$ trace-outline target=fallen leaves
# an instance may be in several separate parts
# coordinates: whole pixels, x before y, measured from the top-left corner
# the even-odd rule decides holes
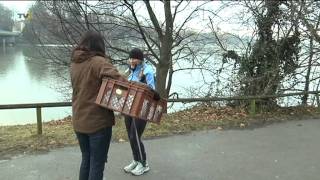
[[[60,120],[54,120],[44,123],[47,125],[52,126],[63,125],[67,125],[72,123],[72,121],[71,116],[68,116]]]

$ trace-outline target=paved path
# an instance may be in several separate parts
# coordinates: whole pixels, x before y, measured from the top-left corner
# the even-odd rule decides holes
[[[128,143],[112,143],[109,156],[109,162],[106,167],[105,174],[105,179],[110,180],[228,180],[320,180],[320,120],[306,120],[304,121],[295,121],[279,124],[275,124],[262,128],[251,130],[237,130],[219,131],[215,130],[198,132],[186,135],[181,135],[151,140],[145,140],[151,171],[144,175],[139,177],[126,174],[122,171],[122,166],[131,160]],[[78,147],[70,147],[54,150],[49,153],[40,155],[21,157],[7,161],[0,162],[0,180],[59,180],[78,179],[78,167],[80,163],[80,153]]]

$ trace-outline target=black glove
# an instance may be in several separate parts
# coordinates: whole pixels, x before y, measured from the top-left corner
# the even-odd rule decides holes
[[[153,94],[153,99],[157,101],[159,101],[161,98],[158,92],[154,90],[153,89],[154,96]]]
[[[145,83],[146,83],[146,77],[143,73],[142,76],[140,78],[140,82]]]

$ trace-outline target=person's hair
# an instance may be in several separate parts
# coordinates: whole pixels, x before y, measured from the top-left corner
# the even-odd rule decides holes
[[[142,50],[138,48],[136,48],[132,49],[129,53],[129,58],[139,59],[139,60],[143,61],[144,60],[144,56]]]
[[[105,44],[102,36],[99,32],[93,31],[87,31],[82,37],[76,49],[87,51],[94,51],[105,54]]]

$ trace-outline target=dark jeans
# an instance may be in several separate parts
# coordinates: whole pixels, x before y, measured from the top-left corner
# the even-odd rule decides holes
[[[103,178],[103,173],[105,165],[105,159],[106,159],[109,147],[112,134],[112,127],[108,127],[108,128],[103,129],[91,134],[88,134],[76,132],[76,135],[79,142],[80,147],[82,154],[82,160],[80,168],[79,180],[102,180]]]
[[[145,165],[146,159],[146,154],[144,146],[141,140],[141,137],[143,133],[147,123],[147,121],[141,120],[134,120],[136,125],[137,132],[140,144],[142,157],[141,156],[140,154],[136,136],[136,131],[134,127],[133,120],[134,119],[128,116],[125,116],[125,123],[128,136],[130,142],[131,150],[132,148],[133,157],[135,161],[139,161],[144,165]]]

